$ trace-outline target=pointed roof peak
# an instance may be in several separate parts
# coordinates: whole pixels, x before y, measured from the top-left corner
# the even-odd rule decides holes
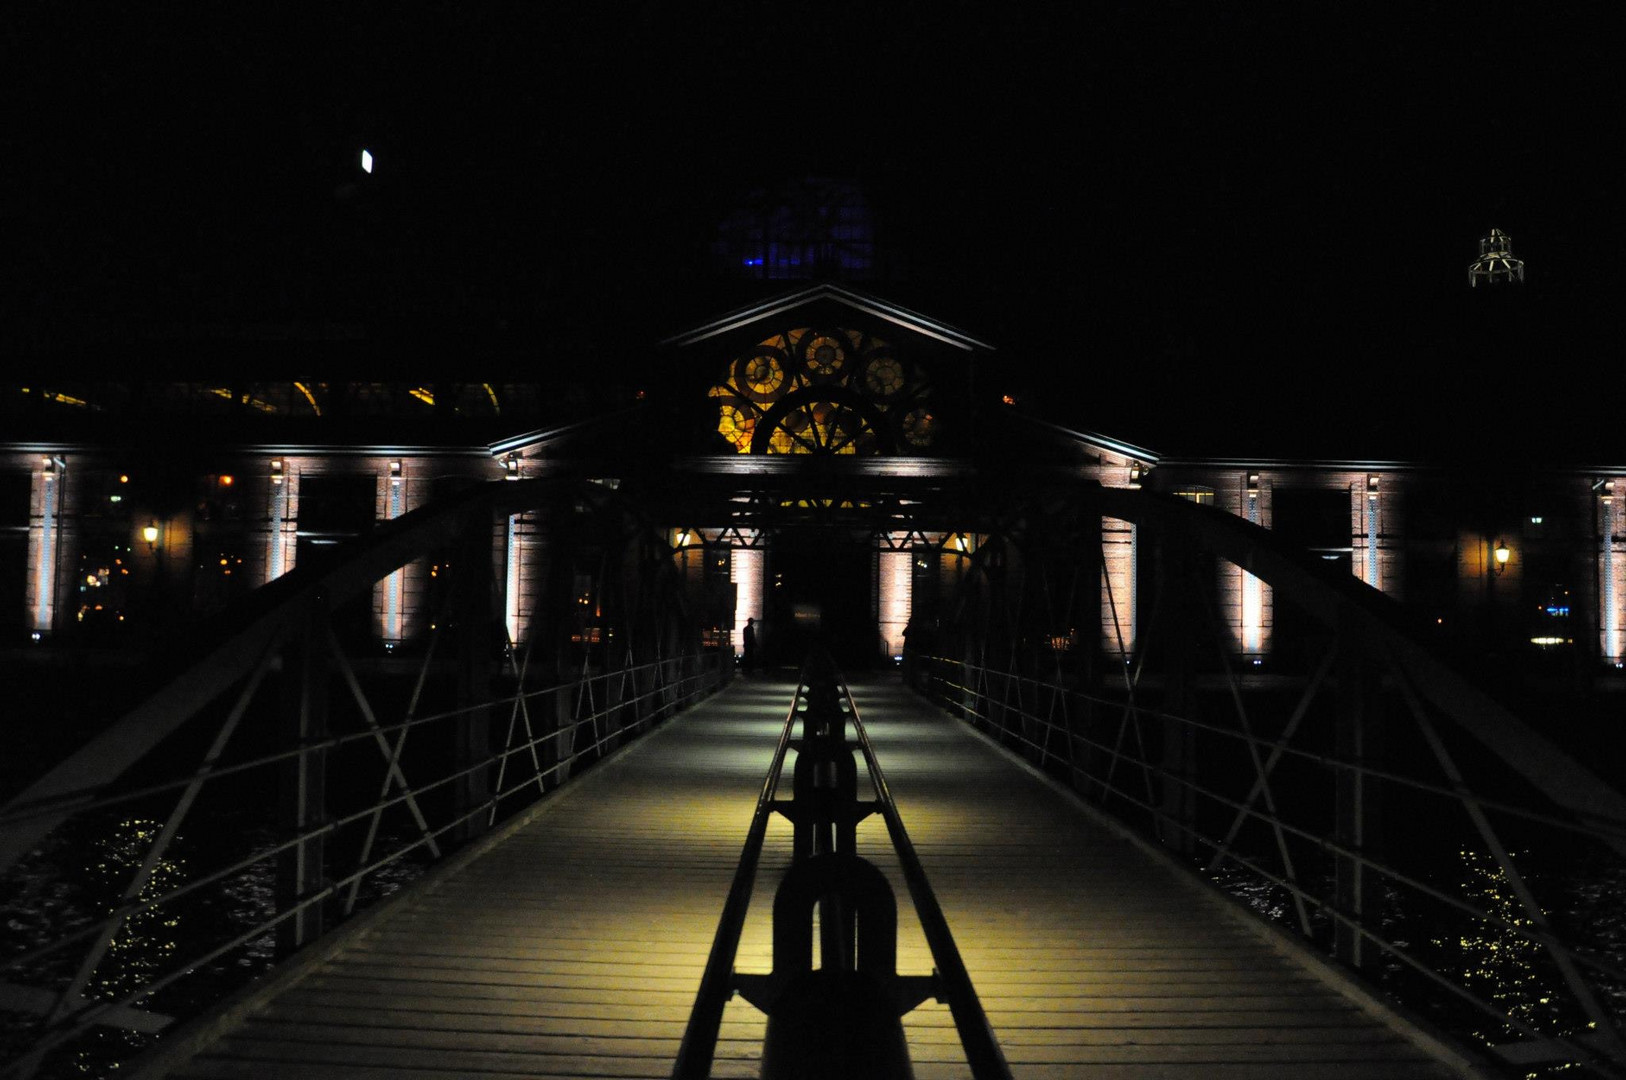
[[[884,320],[965,351],[993,351],[993,346],[949,325],[876,296],[834,282],[824,281],[784,293],[728,313],[690,330],[669,336],[659,343],[664,347],[691,345],[729,332],[756,321],[773,317],[818,301],[830,301]]]

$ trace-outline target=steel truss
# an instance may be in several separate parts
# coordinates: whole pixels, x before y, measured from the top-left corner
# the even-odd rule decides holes
[[[905,670],[923,692],[1096,803],[1148,832],[1209,876],[1325,948],[1520,1065],[1579,1064],[1605,1075],[1626,1075],[1626,1043],[1603,990],[1626,985],[1626,959],[1587,946],[1550,916],[1557,865],[1615,865],[1626,852],[1626,799],[1430,654],[1393,601],[1236,517],[1171,496],[1087,485],[1007,516],[982,537],[931,654],[911,657]],[[1276,606],[1299,612],[1303,637],[1290,643],[1298,662],[1260,667],[1241,655],[1218,583],[1227,563],[1271,586]],[[1151,556],[1140,559],[1135,634],[1101,540],[1103,518],[1133,523]],[[1496,985],[1487,974],[1512,956],[1527,992]]]
[[[152,820],[118,894],[102,913],[58,928],[49,939],[0,959],[0,1009],[30,1018],[26,1041],[0,1075],[27,1078],[94,1028],[159,1033],[176,1019],[163,1010],[185,980],[272,941],[283,955],[306,946],[385,891],[379,872],[428,866],[633,738],[722,686],[731,673],[731,656],[703,654],[662,532],[615,492],[597,485],[550,480],[497,482],[390,522],[325,565],[304,566],[262,590],[254,610],[239,616],[200,651],[176,659],[173,679],[0,810],[0,871],[29,868],[52,835],[123,819]],[[270,881],[274,895],[253,917],[208,940],[186,939],[131,985],[104,977],[126,927],[155,916],[174,919],[245,881]],[[420,559],[435,565],[424,638],[381,657],[375,643],[350,641],[344,607],[366,601],[375,582]],[[511,514],[533,512],[541,523],[546,563],[528,633],[517,643],[506,634],[501,583],[493,571]],[[274,828],[244,833],[208,867],[192,868],[178,884],[159,872],[185,830],[208,830],[208,816],[240,807],[245,795],[276,807]],[[570,603],[585,566],[589,604]]]

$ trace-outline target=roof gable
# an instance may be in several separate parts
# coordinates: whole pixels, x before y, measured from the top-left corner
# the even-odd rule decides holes
[[[880,319],[963,351],[993,351],[993,346],[948,325],[880,298],[832,283],[819,283],[733,311],[688,331],[670,336],[659,343],[664,347],[683,347],[730,334],[756,323],[779,318],[792,311],[811,306],[831,303]]]

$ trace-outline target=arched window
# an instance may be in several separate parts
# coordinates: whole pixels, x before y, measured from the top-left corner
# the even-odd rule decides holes
[[[929,401],[929,387],[918,368],[899,355],[890,343],[855,329],[802,327],[774,334],[732,361],[724,379],[709,391],[719,406],[718,430],[740,453],[875,454],[924,451],[936,441],[938,423]]]

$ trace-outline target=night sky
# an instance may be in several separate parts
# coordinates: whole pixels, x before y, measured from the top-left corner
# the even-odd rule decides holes
[[[631,350],[748,299],[749,289],[707,275],[705,249],[717,222],[752,191],[811,175],[858,180],[874,208],[878,238],[899,274],[866,286],[998,344],[987,379],[1041,414],[1175,451],[1354,458],[1451,457],[1626,463],[1619,427],[1620,129],[1623,101],[1619,5],[1122,3],[1117,5],[871,4],[602,5],[344,2],[292,14],[282,4],[40,5],[10,14],[1,40],[8,83],[0,344],[30,363],[58,363],[86,341],[163,341],[178,324],[228,336],[254,326],[357,325],[404,340],[502,339],[535,371],[597,346]],[[1530,275],[1523,289],[1468,293],[1465,270],[1491,225],[1510,233]],[[132,353],[155,374],[183,362],[146,345]],[[372,178],[356,169],[361,146],[378,155]]]

